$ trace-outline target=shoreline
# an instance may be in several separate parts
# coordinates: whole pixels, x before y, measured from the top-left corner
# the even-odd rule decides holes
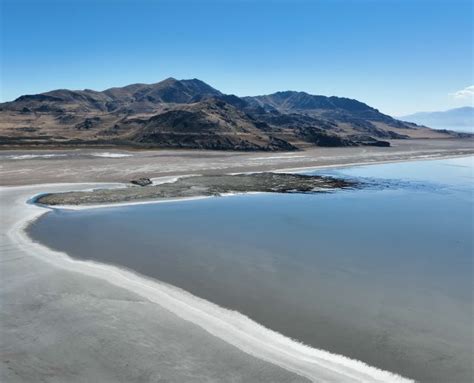
[[[57,252],[31,240],[24,230],[30,223],[45,213],[48,209],[25,202],[25,195],[31,195],[39,192],[44,185],[33,186],[20,188],[29,190],[26,194],[15,198],[17,205],[20,201],[21,212],[17,211],[12,223],[7,229],[7,235],[13,245],[28,255],[49,263],[55,267],[84,274],[88,276],[102,279],[115,286],[124,288],[170,311],[182,319],[196,324],[212,335],[219,338],[252,356],[271,363],[311,380],[337,379],[347,381],[384,382],[411,382],[412,380],[368,365],[363,362],[307,346],[264,327],[240,313],[222,308],[176,287],[150,279],[118,267],[95,262],[75,260],[64,253]],[[75,184],[67,184],[59,189],[80,186]],[[13,189],[2,187],[0,193],[6,189]]]
[[[22,256],[33,257],[51,265],[56,269],[79,273],[86,276],[103,280],[115,287],[124,288],[173,313],[182,319],[197,325],[205,331],[252,356],[303,376],[318,381],[326,379],[330,380],[359,381],[390,381],[411,382],[412,380],[368,365],[363,362],[309,347],[264,327],[241,314],[225,309],[196,297],[185,291],[155,280],[150,280],[133,272],[111,265],[75,260],[63,253],[56,252],[30,239],[24,230],[28,225],[49,210],[58,209],[70,209],[70,206],[45,207],[30,203],[31,198],[47,189],[60,190],[75,190],[82,187],[86,189],[106,186],[123,187],[123,183],[117,182],[89,183],[55,183],[0,187],[0,194],[9,193],[15,195],[7,203],[3,198],[1,203],[6,205],[4,211],[10,210],[10,217],[5,221],[14,220],[2,224],[2,229],[7,229],[6,236],[10,241],[8,251],[19,250]],[[460,155],[442,155],[393,161],[383,161],[348,164],[312,166],[298,169],[302,171],[312,169],[370,165],[380,163],[401,162],[473,156],[469,153]],[[184,201],[184,199],[170,199],[123,203],[119,206]],[[94,206],[72,206],[81,209],[116,207],[120,204],[103,204]],[[258,341],[264,336],[265,342]],[[163,177],[153,177],[158,181]],[[194,197],[193,199],[210,197]],[[5,252],[4,256],[11,255]]]
[[[328,167],[354,166],[360,164],[395,162],[427,158],[444,158],[470,155],[474,154],[474,141],[470,140],[413,140],[399,143],[390,148],[380,148],[374,147],[326,148],[309,149],[299,152],[297,156],[291,153],[277,156],[265,153],[246,153],[203,151],[175,151],[169,150],[138,152],[113,152],[114,157],[90,156],[91,152],[78,150],[70,151],[65,150],[60,152],[61,156],[47,157],[52,152],[42,151],[35,151],[35,158],[28,157],[21,160],[0,160],[1,186],[9,186],[31,184],[100,182],[125,182],[143,177],[149,178],[182,176],[191,174],[210,175],[301,170]],[[16,151],[10,153],[18,157],[25,153]]]
[[[409,157],[403,159],[383,160],[376,160],[370,161],[328,165],[315,166],[292,168],[288,168],[278,169],[274,172],[295,172],[295,173],[319,169],[332,169],[363,166],[383,164],[408,162],[415,161],[428,161],[446,159],[457,158],[461,158],[474,156],[474,151],[473,153],[463,154],[449,154],[445,155],[441,153],[437,154],[429,155],[424,155]]]
[[[189,201],[216,197],[213,195],[199,195],[188,197],[182,197],[147,199],[131,201],[115,202],[105,202],[97,204],[65,204],[49,205],[36,202],[42,192],[31,198],[31,202],[38,205],[46,208],[55,209],[80,210],[130,206],[158,203]],[[341,164],[314,166],[295,168],[287,168],[275,169],[273,173],[293,173],[298,174],[313,170],[335,169],[342,168],[360,166],[367,166],[380,164],[397,163],[416,161],[430,161],[444,159],[470,157],[474,154],[460,154],[458,155],[437,155],[425,156],[395,160],[361,162],[357,162],[350,164]],[[181,175],[177,176],[170,176],[156,177],[152,178],[153,186],[165,183],[172,183],[190,175]],[[241,195],[265,193],[258,191],[248,191],[246,192],[232,192],[219,194],[219,197],[224,197],[236,195]],[[117,183],[111,188],[107,188],[110,190],[124,188],[128,185],[125,183]],[[247,174],[262,173],[266,171],[252,171],[254,172],[228,173],[230,175]],[[95,188],[91,188],[83,191],[90,191]],[[100,185],[100,182],[95,185]]]
[[[258,192],[281,193],[317,193],[356,188],[360,186],[358,182],[335,177],[289,173],[263,172],[259,173],[232,175],[225,174],[208,176],[204,175],[178,178],[170,181],[157,182],[155,177],[155,185],[142,186],[133,186],[121,188],[102,188],[89,191],[77,191],[61,193],[46,193],[39,196],[34,202],[47,206],[70,205],[90,205],[159,200],[202,197],[207,196],[220,196],[238,193]]]

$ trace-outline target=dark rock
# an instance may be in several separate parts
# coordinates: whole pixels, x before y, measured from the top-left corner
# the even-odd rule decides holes
[[[87,118],[82,122],[78,124],[74,125],[77,130],[88,130],[92,128],[98,124],[102,120],[98,117],[94,117],[90,118]]]
[[[152,184],[152,181],[148,178],[143,177],[138,179],[130,181],[132,184],[144,187]]]
[[[348,139],[332,134],[326,132],[322,129],[314,127],[302,127],[297,130],[298,136],[318,146],[325,147],[355,146],[356,144],[352,141]]]
[[[39,130],[39,128],[35,127],[20,127],[16,129],[16,130],[24,132],[28,132],[30,133],[35,132]]]
[[[373,141],[365,142],[361,142],[362,145],[369,146],[386,147],[390,147],[390,142],[386,141],[379,140],[375,140]]]
[[[388,137],[392,139],[408,139],[409,137],[408,135],[400,134],[393,131],[387,131]]]

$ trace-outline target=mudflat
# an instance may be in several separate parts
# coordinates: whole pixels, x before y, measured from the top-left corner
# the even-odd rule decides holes
[[[249,153],[225,151],[172,150],[130,151],[105,149],[49,150],[12,150],[0,151],[0,185],[20,185],[74,182],[128,182],[132,179],[143,177],[159,177],[198,174],[218,174],[244,172],[273,171],[283,169],[336,166],[363,163],[392,162],[414,159],[452,157],[474,153],[474,139],[427,139],[391,140],[391,147],[355,147],[333,148],[311,148],[303,151],[270,153],[256,152]]]
[[[357,186],[355,182],[347,181],[331,177],[327,177],[308,175],[262,172],[260,173],[225,175],[194,176],[179,178],[175,182],[161,183],[155,186],[132,186],[124,188],[96,189],[90,191],[44,194],[35,201],[47,205],[64,205],[97,204],[134,201],[179,198],[188,198],[206,196],[218,196],[229,193],[263,192],[282,193],[315,193]]]

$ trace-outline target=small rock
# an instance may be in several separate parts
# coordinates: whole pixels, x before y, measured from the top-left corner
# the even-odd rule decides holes
[[[133,184],[141,186],[147,186],[152,184],[152,181],[148,178],[143,177],[135,180],[129,181]]]

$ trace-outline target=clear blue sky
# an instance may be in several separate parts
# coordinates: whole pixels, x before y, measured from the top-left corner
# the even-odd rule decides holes
[[[359,99],[389,114],[397,115],[423,110],[440,110],[472,103],[472,92],[453,94],[473,85],[473,2],[469,0],[386,0],[244,1],[222,0],[218,1],[84,0],[1,0],[1,101],[7,101],[24,94],[37,93],[58,88],[82,89],[89,88],[97,90],[139,82],[152,83],[171,76],[178,78],[199,78],[222,91],[239,95],[265,94],[279,90],[302,90],[315,94],[344,96]]]

